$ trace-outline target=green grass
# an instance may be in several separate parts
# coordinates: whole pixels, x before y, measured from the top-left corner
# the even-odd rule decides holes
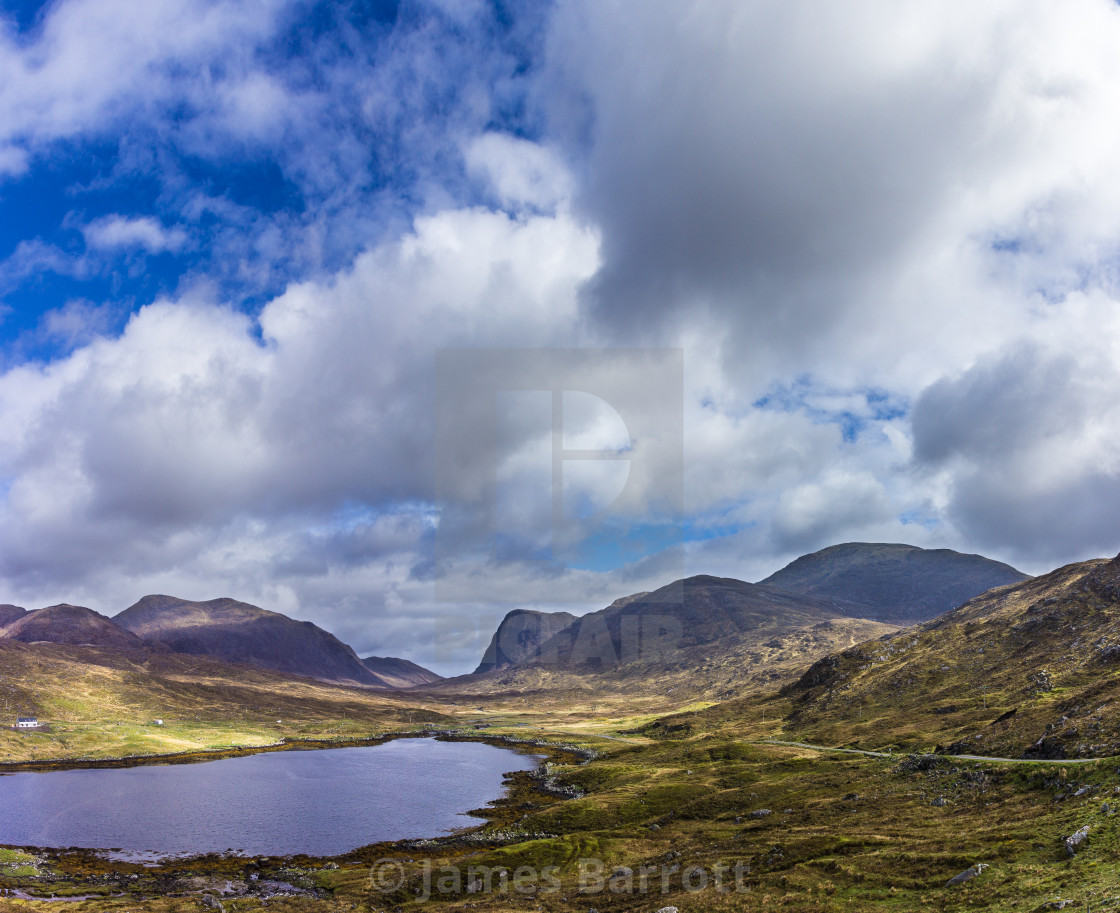
[[[23,878],[39,876],[40,872],[37,864],[39,860],[34,855],[18,850],[0,847],[0,878]]]

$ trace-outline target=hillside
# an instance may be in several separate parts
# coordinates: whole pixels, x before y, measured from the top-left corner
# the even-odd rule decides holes
[[[633,712],[656,712],[698,700],[722,700],[789,681],[818,656],[897,630],[891,625],[843,617],[811,601],[733,579],[702,576],[680,580],[658,590],[618,599],[605,609],[577,618],[561,613],[509,612],[493,638],[478,672],[440,682],[424,690],[433,696],[486,695],[500,701],[503,695],[531,695],[534,702],[559,715],[588,703],[628,708]],[[507,662],[511,655],[524,657],[517,665]],[[495,656],[504,658],[505,665],[493,666]]]
[[[1061,759],[1120,755],[1120,561],[1120,557],[1068,565],[1042,576],[983,594],[935,620],[820,658],[780,694],[729,702],[696,717],[696,725],[736,728],[745,719],[765,714],[782,722],[779,738],[829,745],[941,751],[1009,757]]]
[[[442,681],[443,677],[415,663],[401,658],[369,656],[361,659],[363,665],[393,688],[408,688]]]
[[[840,614],[871,619],[897,625],[909,625],[935,617],[992,588],[1023,581],[1028,576],[1008,565],[974,554],[964,554],[947,549],[925,549],[902,544],[844,543],[803,556],[760,582],[761,586],[826,602]]]
[[[121,650],[139,650],[145,646],[144,641],[132,633],[120,627],[108,618],[88,608],[66,604],[59,604],[23,614],[7,624],[0,634],[0,638],[28,643],[39,642],[61,644],[92,645]]]
[[[655,591],[619,599],[604,609],[574,618],[566,613],[545,613],[516,610],[508,614],[499,627],[477,671],[538,663],[547,667],[602,671],[626,663],[656,664],[675,661],[678,651],[745,634],[772,636],[826,621],[836,613],[813,601],[729,578],[697,576],[673,582]]]
[[[174,652],[207,656],[229,662],[249,664],[276,671],[330,681],[385,688],[391,685],[364,665],[351,648],[329,633],[309,622],[299,622],[281,614],[228,598],[197,602],[164,595],[151,595],[144,598],[112,619],[120,626],[144,639],[164,644]]]
[[[0,629],[26,614],[26,610],[22,607],[9,604],[0,604]]]
[[[739,580],[701,575],[679,580],[640,597],[617,601],[606,609],[585,615],[541,644],[540,657],[565,665],[600,668],[629,660],[648,663],[670,661],[676,650],[703,645],[740,634],[775,635],[828,620],[834,613],[812,600],[772,591]]]
[[[113,757],[132,754],[177,752],[269,744],[288,738],[359,737],[414,721],[443,719],[424,705],[390,691],[350,687],[298,678],[250,666],[234,666],[204,657],[178,654],[163,650],[125,651],[96,647],[0,640],[0,751],[0,760],[13,761],[67,757]],[[27,736],[7,728],[16,715],[36,714],[49,728]]]
[[[1027,576],[1007,565],[979,556],[893,544],[846,543],[803,556],[757,584],[702,575],[680,580],[654,591],[622,597],[604,609],[578,618],[564,612],[548,613],[520,608],[508,613],[497,628],[475,674],[541,662],[559,667],[579,666],[589,671],[643,658],[648,662],[667,659],[661,654],[747,634],[779,633],[812,625],[835,616],[866,619],[892,625],[906,625],[932,618],[994,587],[1022,581]],[[670,627],[653,636],[654,618],[659,626],[666,618]]]
[[[477,702],[486,698],[488,712],[547,713],[551,726],[576,725],[590,717],[606,715],[621,718],[668,712],[695,702],[723,701],[758,692],[769,692],[795,680],[814,659],[899,629],[863,619],[836,618],[779,633],[770,632],[733,634],[714,642],[679,649],[668,662],[623,662],[611,667],[592,669],[586,666],[531,663],[448,679],[422,688],[425,697],[432,700]]]

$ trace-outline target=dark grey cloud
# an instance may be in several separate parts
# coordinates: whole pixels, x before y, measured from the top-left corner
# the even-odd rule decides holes
[[[1053,353],[1036,344],[1021,344],[1002,354],[977,363],[958,377],[942,378],[924,390],[913,408],[914,457],[919,463],[937,465],[957,458],[1001,465],[1043,441],[1063,436],[1072,442],[1097,404],[1091,401],[1092,385],[1085,383],[1086,374],[1095,369],[1079,362],[1074,353]],[[1096,375],[1093,380],[1098,383],[1103,379]]]
[[[979,548],[1009,549],[1029,562],[1046,561],[1049,556],[1110,555],[1120,544],[1117,508],[1120,504],[1120,467],[1115,430],[1118,426],[1120,378],[1114,363],[1102,358],[1097,342],[1086,339],[1081,352],[1057,350],[1039,343],[1017,345],[980,361],[958,376],[937,381],[922,393],[913,410],[914,458],[919,472],[941,473],[948,490],[947,516]]]
[[[708,305],[757,345],[791,344],[808,329],[823,334],[845,309],[874,294],[874,283],[937,223],[960,183],[980,180],[996,161],[1000,140],[987,132],[999,70],[977,59],[948,59],[931,43],[906,57],[892,47],[914,23],[908,14],[859,4],[843,10],[827,4],[810,18],[798,4],[716,3],[699,8],[652,4],[638,11],[609,4],[573,4],[559,13],[552,50],[564,92],[578,91],[588,104],[587,175],[578,200],[603,231],[605,263],[593,286],[593,306],[599,318],[626,334],[683,306]]]

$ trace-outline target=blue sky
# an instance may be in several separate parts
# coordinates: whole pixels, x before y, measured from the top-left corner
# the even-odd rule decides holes
[[[1120,549],[1120,281],[1120,62],[1120,12],[1109,0],[971,4],[969,10],[866,2],[660,4],[487,2],[364,3],[59,0],[45,4],[3,4],[0,31],[0,601],[35,606],[69,600],[113,614],[150,591],[198,598],[231,595],[323,624],[365,652],[406,655],[448,671],[474,666],[480,646],[466,633],[453,656],[439,634],[443,618],[488,620],[520,602],[584,611],[689,572],[759,579],[800,554],[843,541],[902,541],[987,554],[1031,571]],[[433,370],[439,350],[557,348],[683,351],[683,502],[665,497],[666,442],[643,432],[625,496],[584,541],[562,543],[578,561],[543,563],[553,535],[550,494],[533,489],[548,470],[549,429],[530,415],[509,414],[513,434],[496,467],[464,459],[449,501],[437,498]],[[499,550],[472,538],[489,514],[478,493],[496,479],[514,507]],[[614,498],[611,482],[590,472],[567,497],[585,512]],[[467,554],[487,553],[485,572],[436,554],[439,531]],[[613,426],[589,412],[579,430],[589,448]],[[620,391],[630,385],[620,356],[600,369]],[[647,418],[667,406],[649,390],[637,408]]]
[[[46,331],[44,316],[80,302],[105,330],[119,331],[130,312],[193,283],[210,283],[225,302],[252,314],[289,283],[342,268],[367,246],[406,230],[414,217],[439,205],[477,203],[483,196],[466,178],[458,145],[468,133],[496,130],[523,137],[533,131],[523,84],[539,27],[500,5],[470,10],[458,21],[434,5],[383,3],[261,4],[261,23],[241,24],[250,39],[201,34],[198,48],[154,48],[146,70],[157,74],[151,96],[138,84],[100,95],[70,85],[71,105],[90,105],[90,112],[10,131],[24,161],[0,186],[0,254],[5,315],[0,332],[7,358],[51,358],[64,352],[68,341]],[[80,36],[67,35],[66,16],[80,4],[57,3],[11,9],[8,52],[32,68],[38,47],[83,42]],[[190,13],[168,8],[165,22],[153,15],[152,29]],[[119,24],[104,26],[108,37],[124,40]],[[216,23],[224,22],[221,5],[208,4]],[[127,10],[124,5],[104,10],[106,20]],[[314,232],[313,254],[299,243]],[[463,100],[470,93],[485,94],[484,103]]]

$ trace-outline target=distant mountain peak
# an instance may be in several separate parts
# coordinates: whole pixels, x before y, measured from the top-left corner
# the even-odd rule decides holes
[[[310,622],[301,622],[284,615],[227,597],[201,601],[193,601],[160,594],[146,596],[114,618],[117,623],[141,637],[164,644],[175,652],[208,656],[230,662],[245,663],[282,672],[330,681],[378,687],[393,686],[364,665],[353,650],[333,635]]]
[[[0,635],[5,639],[30,643],[43,642],[76,645],[88,645],[131,650],[144,648],[144,643],[141,638],[117,625],[111,619],[86,607],[63,603],[24,613],[6,625]]]
[[[27,613],[27,610],[23,607],[10,604],[0,604],[0,629],[15,621]]]
[[[443,677],[415,663],[401,658],[370,656],[361,659],[362,664],[380,678],[395,688],[407,688],[431,684],[442,681]]]
[[[761,586],[828,601],[839,614],[904,625],[924,621],[950,610],[990,589],[1029,579],[1027,575],[1008,565],[976,554],[966,554],[947,549],[926,549],[907,544],[850,542],[832,546],[798,558],[760,582]]]

